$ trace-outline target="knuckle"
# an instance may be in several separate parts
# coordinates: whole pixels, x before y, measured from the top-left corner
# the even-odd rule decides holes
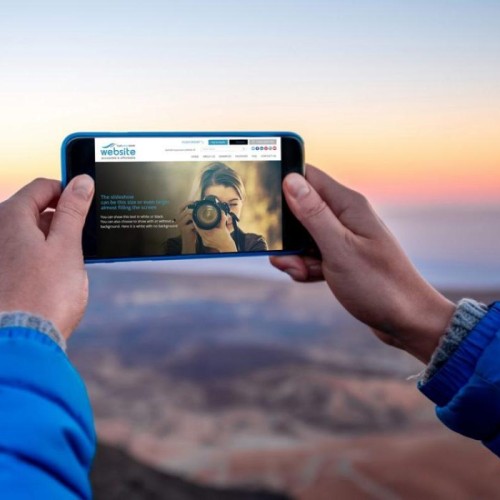
[[[44,177],[36,177],[28,184],[32,184],[30,185],[34,186],[41,184],[43,184],[49,180]]]
[[[32,182],[32,184],[39,184],[44,183],[49,179],[40,176],[38,177],[36,177]]]
[[[356,206],[363,207],[368,207],[370,204],[366,196],[359,192],[353,190],[352,192],[352,196],[353,202]]]
[[[50,179],[43,177],[39,176],[41,177],[36,177],[30,184],[35,187],[38,188],[42,188],[43,185],[53,184],[52,183],[56,181],[54,181],[51,179]]]

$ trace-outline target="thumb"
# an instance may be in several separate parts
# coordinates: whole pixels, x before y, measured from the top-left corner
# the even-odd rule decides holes
[[[344,241],[340,238],[345,234],[346,229],[338,219],[326,203],[304,177],[295,173],[286,176],[283,183],[283,188],[288,205],[295,217],[300,221],[316,242],[324,256],[333,253],[338,246],[338,242]]]
[[[94,190],[94,181],[89,175],[80,175],[71,180],[63,192],[55,209],[48,238],[49,239],[63,239],[70,245],[77,245],[80,249],[83,226],[92,200]]]

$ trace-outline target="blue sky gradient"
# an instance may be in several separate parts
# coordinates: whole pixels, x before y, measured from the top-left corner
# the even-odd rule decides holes
[[[0,128],[5,154],[0,170],[0,198],[35,175],[59,176],[59,145],[65,135],[76,130],[241,130],[286,129],[298,131],[306,140],[308,159],[377,200],[402,202],[395,190],[405,194],[402,199],[412,198],[412,186],[418,186],[417,203],[429,173],[438,174],[439,182],[428,189],[431,199],[494,198],[492,186],[500,187],[500,176],[494,173],[500,157],[500,148],[493,143],[500,132],[500,36],[498,32],[500,1],[356,1],[249,1],[196,1],[130,2],[10,2],[4,7],[0,21],[2,91],[0,101],[3,117]],[[458,171],[454,184],[444,182]],[[471,190],[470,182],[477,182],[478,189]]]

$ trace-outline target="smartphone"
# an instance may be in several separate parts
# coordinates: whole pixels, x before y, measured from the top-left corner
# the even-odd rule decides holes
[[[288,208],[282,192],[282,180],[290,171],[305,175],[303,140],[297,134],[289,132],[218,132],[90,133],[72,133],[62,143],[62,177],[64,186],[75,176],[86,173],[95,180],[95,194],[83,233],[83,249],[85,262],[102,262],[182,258],[290,254],[303,252],[308,242],[307,233]]]

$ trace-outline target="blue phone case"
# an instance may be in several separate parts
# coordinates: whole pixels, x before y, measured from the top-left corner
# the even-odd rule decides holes
[[[287,137],[294,138],[300,142],[303,148],[304,141],[301,136],[294,132],[278,132],[274,131],[270,132],[263,131],[253,132],[245,132],[223,131],[221,132],[78,132],[72,133],[65,137],[61,146],[61,178],[62,186],[65,188],[68,182],[67,175],[66,155],[65,153],[66,147],[71,140],[78,138],[86,138],[107,137],[111,138],[134,137],[219,137],[223,136],[238,137]],[[281,251],[217,253],[178,255],[116,258],[110,259],[106,258],[102,259],[85,259],[85,263],[102,263],[125,262],[152,261],[196,259],[214,258],[237,257],[267,256],[272,255],[294,255],[302,252],[296,251],[285,251]]]

